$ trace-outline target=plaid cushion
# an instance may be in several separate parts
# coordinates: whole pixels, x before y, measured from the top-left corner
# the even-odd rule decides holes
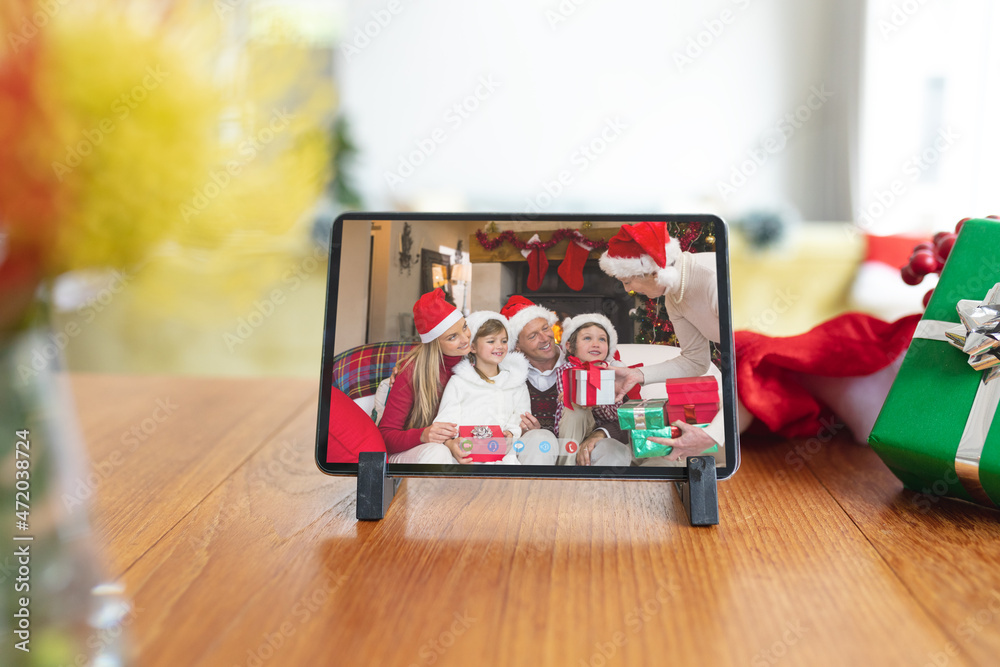
[[[391,375],[393,369],[415,345],[414,343],[396,342],[385,342],[365,345],[349,349],[334,357],[332,371],[332,384],[353,399],[375,394],[379,382]]]

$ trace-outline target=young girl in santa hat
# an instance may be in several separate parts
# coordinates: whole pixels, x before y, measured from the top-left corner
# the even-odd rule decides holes
[[[453,375],[445,388],[435,421],[453,423],[463,426],[500,426],[507,439],[507,453],[499,463],[518,464],[517,456],[512,444],[521,434],[521,414],[530,411],[530,399],[526,384],[528,365],[526,358],[518,352],[508,352],[509,344],[506,319],[498,313],[487,311],[478,311],[469,315],[467,321],[472,338],[470,351],[467,357],[454,367]],[[459,463],[471,463],[471,450],[456,437],[443,441]]]
[[[568,360],[556,368],[557,384],[560,398],[555,412],[555,429],[563,441],[581,443],[585,437],[596,429],[601,429],[608,433],[607,429],[614,423],[613,432],[617,433],[617,409],[623,402],[589,407],[581,406],[571,399],[572,410],[566,409],[564,372],[582,362],[606,362],[609,367],[625,367],[613,357],[617,346],[617,332],[608,318],[598,313],[587,313],[565,319],[562,324],[562,346]],[[579,418],[588,412],[593,415],[593,423]],[[581,430],[584,426],[588,427],[586,433]]]

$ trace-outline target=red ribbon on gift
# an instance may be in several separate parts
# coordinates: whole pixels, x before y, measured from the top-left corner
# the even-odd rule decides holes
[[[568,356],[568,362],[572,365],[563,371],[563,383],[564,387],[563,398],[564,407],[573,410],[571,397],[577,396],[577,383],[575,371],[587,371],[587,394],[588,402],[595,402],[598,389],[601,383],[601,371],[609,368],[607,361],[599,361],[585,362],[574,356]]]

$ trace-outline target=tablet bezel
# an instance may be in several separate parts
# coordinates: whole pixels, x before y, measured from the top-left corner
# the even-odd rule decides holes
[[[585,221],[630,224],[647,221],[712,224],[717,262],[721,366],[726,464],[717,468],[718,479],[727,479],[735,473],[740,463],[730,283],[728,227],[719,216],[706,214],[542,214],[529,216],[515,213],[427,213],[353,212],[339,215],[332,228],[328,268],[316,441],[316,462],[321,471],[331,475],[358,475],[357,463],[329,463],[326,459],[332,385],[331,377],[339,291],[338,290],[343,225],[352,221],[386,221],[399,220],[417,223],[425,221],[509,222],[521,221],[581,223]],[[452,477],[598,479],[606,478],[648,480],[683,480],[687,478],[686,467],[638,466],[634,467],[458,465],[402,464],[388,463],[388,475],[394,477]]]

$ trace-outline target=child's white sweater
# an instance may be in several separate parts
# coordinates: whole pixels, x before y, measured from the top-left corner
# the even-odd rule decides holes
[[[463,360],[456,365],[443,393],[435,422],[449,422],[461,425],[500,425],[503,431],[509,431],[516,440],[521,434],[521,414],[531,411],[530,398],[526,384],[528,365],[526,358],[518,352],[509,352],[499,366],[500,371],[491,384],[481,378],[469,360]]]

